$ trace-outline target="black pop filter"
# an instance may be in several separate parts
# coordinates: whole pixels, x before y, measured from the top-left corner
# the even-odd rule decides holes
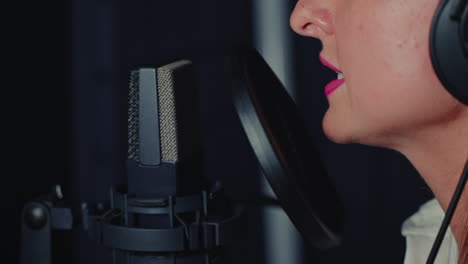
[[[233,90],[233,98],[235,107],[243,128],[266,177],[284,210],[305,240],[317,248],[324,249],[334,247],[340,244],[340,236],[342,216],[342,207],[335,190],[330,182],[320,161],[319,155],[313,146],[295,104],[279,80],[258,52],[252,49],[243,48],[228,52],[226,63],[228,73]]]

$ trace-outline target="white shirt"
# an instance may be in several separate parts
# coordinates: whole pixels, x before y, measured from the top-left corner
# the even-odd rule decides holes
[[[445,214],[440,205],[436,199],[432,199],[421,206],[417,212],[404,221],[401,231],[406,240],[406,250],[404,264],[424,264],[426,261],[445,215]],[[456,241],[449,227],[448,228],[434,263],[439,264],[457,264],[458,258],[458,252]]]

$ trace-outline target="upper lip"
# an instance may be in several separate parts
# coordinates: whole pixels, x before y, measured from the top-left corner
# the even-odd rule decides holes
[[[342,73],[342,71],[340,70],[325,59],[321,56],[319,56],[319,60],[320,60],[322,64],[332,69],[333,70],[338,73]]]

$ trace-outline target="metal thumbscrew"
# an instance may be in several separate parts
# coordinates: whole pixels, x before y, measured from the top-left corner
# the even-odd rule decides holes
[[[24,214],[25,221],[28,227],[34,230],[38,230],[44,227],[47,223],[47,215],[44,207],[36,203],[37,204],[32,204],[27,207]]]

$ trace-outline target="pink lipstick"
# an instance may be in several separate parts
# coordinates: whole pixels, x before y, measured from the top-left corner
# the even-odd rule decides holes
[[[346,81],[343,79],[337,79],[328,83],[325,87],[325,95],[328,96],[333,92]]]
[[[336,79],[332,81],[326,85],[324,91],[326,96],[328,96],[333,92],[346,81],[345,80],[343,77],[342,71],[340,70],[329,62],[324,59],[323,57],[319,56],[319,59],[324,66],[326,66],[331,69],[338,73],[338,79]]]

